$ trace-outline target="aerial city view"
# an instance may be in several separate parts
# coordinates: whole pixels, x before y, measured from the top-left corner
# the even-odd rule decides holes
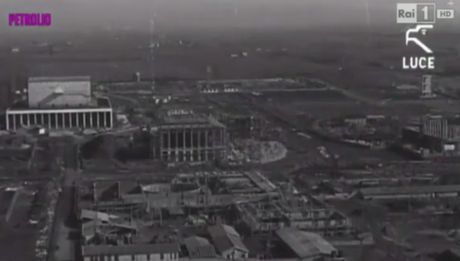
[[[444,0],[405,2],[391,0],[87,0],[0,0],[0,149],[0,261],[297,261],[460,261],[460,35],[459,2]]]

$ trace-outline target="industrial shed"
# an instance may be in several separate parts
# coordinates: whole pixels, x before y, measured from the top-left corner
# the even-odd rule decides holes
[[[277,237],[280,239],[282,244],[294,254],[294,256],[303,261],[309,261],[322,260],[326,257],[340,257],[339,251],[335,248],[328,242],[318,234],[299,230],[294,228],[284,228],[277,231],[276,232]]]
[[[162,244],[140,245],[119,245],[115,246],[111,245],[102,245],[82,246],[82,255],[84,261],[113,261],[118,260],[120,261],[125,260],[148,261],[175,261],[179,260],[179,244],[170,243],[172,244]]]
[[[454,197],[460,197],[460,185],[430,185],[428,186],[412,186],[390,187],[364,188],[359,191],[362,198],[369,200],[376,199],[396,199],[419,198],[431,198]]]
[[[215,258],[216,256],[216,252],[214,246],[210,243],[208,239],[201,237],[196,236],[192,236],[185,239],[184,239],[183,243],[183,247],[185,251],[183,251],[185,255],[192,259],[203,258]]]
[[[228,259],[247,259],[249,255],[249,251],[242,241],[242,240],[239,234],[233,227],[226,225],[221,224],[217,224],[217,225],[209,227],[208,231],[219,254]]]

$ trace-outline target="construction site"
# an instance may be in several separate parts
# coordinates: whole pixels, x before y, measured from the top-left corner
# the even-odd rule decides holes
[[[336,9],[326,1],[258,1],[209,1],[206,5],[189,3],[173,5],[166,1],[141,1],[92,5],[91,1],[59,4],[43,1],[38,6],[53,14],[53,28],[22,34],[23,29],[11,27],[1,40],[3,68],[0,72],[2,109],[0,143],[0,261],[268,261],[460,261],[460,182],[456,157],[460,149],[459,124],[445,117],[458,118],[458,58],[455,52],[456,23],[449,23],[429,45],[434,48],[440,67],[429,76],[420,71],[400,72],[400,57],[409,50],[401,44],[401,36],[394,28],[394,4],[335,1]],[[410,158],[387,148],[398,143],[429,157]],[[372,14],[372,26],[379,31],[369,36],[369,23],[363,23],[362,13]],[[21,12],[25,5],[19,1],[4,0],[8,6]],[[411,128],[413,118],[422,119],[417,128]],[[81,21],[72,28],[71,19]],[[351,145],[363,141],[365,146]]]
[[[216,172],[179,173],[168,183],[144,184],[133,182],[91,182],[78,189],[80,201],[79,208],[74,215],[80,217],[83,240],[82,255],[90,258],[94,255],[113,255],[112,249],[133,249],[122,255],[141,255],[158,254],[156,246],[150,249],[144,248],[143,252],[139,253],[145,244],[168,245],[168,254],[191,259],[226,257],[234,254],[236,259],[277,257],[276,248],[290,248],[282,258],[303,258],[302,248],[315,246],[302,245],[302,238],[318,238],[330,248],[316,252],[315,257],[334,257],[334,260],[341,260],[340,251],[325,241],[320,235],[346,238],[353,234],[349,219],[331,206],[324,205],[320,201],[297,194],[286,184],[274,184],[259,172]],[[293,240],[291,233],[301,237]],[[207,251],[193,249],[198,247]]]
[[[112,260],[249,260],[355,261],[380,260],[441,261],[458,242],[459,182],[441,168],[410,162],[384,149],[360,148],[325,139],[326,130],[344,132],[353,136],[364,121],[364,130],[384,130],[391,121],[373,120],[368,114],[355,118],[344,117],[347,111],[361,112],[367,107],[371,115],[382,115],[371,111],[386,111],[387,107],[371,105],[356,95],[318,79],[305,77],[229,80],[214,79],[212,68],[207,66],[205,80],[161,81],[154,78],[145,79],[138,73],[128,82],[92,82],[89,77],[45,77],[29,79],[17,98],[23,103],[13,103],[6,112],[1,148],[3,179],[0,201],[2,212],[2,248],[20,249],[18,238],[28,235],[27,244],[35,247],[27,260],[80,260],[89,261]],[[326,110],[344,118],[342,126],[319,130],[313,128],[315,122],[324,122]],[[17,112],[15,105],[27,105]],[[97,107],[92,101],[101,101]]]
[[[363,148],[356,149],[317,138],[303,125],[297,123],[297,116],[285,114],[266,92],[193,92],[188,96],[174,96],[175,87],[172,83],[164,95],[173,97],[157,103],[146,98],[145,90],[128,97],[147,104],[133,110],[117,99],[117,91],[108,90],[105,95],[110,98],[115,120],[112,129],[59,130],[31,124],[3,134],[3,159],[11,164],[10,177],[4,182],[18,185],[20,180],[48,185],[46,190],[60,200],[53,204],[57,216],[36,214],[48,209],[44,206],[34,207],[25,223],[38,222],[37,229],[45,229],[35,256],[56,256],[63,260],[70,256],[89,261],[111,256],[143,260],[214,259],[219,258],[264,260],[269,259],[351,261],[396,259],[401,260],[433,260],[457,244],[456,217],[460,190],[457,182],[415,163],[379,158],[386,152]],[[14,227],[12,207],[5,207],[5,224]],[[119,159],[120,149],[129,156],[145,153],[144,157]],[[46,216],[55,217],[56,224],[48,223]],[[297,79],[296,85],[309,84],[306,80]],[[350,120],[348,124],[361,124],[358,120]],[[126,123],[115,122],[121,115]],[[284,80],[289,87],[295,80]],[[9,191],[4,198],[7,202],[11,196]],[[315,93],[324,91],[315,87]]]

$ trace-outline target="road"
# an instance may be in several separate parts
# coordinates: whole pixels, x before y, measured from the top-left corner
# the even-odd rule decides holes
[[[128,126],[130,127],[112,129],[110,130],[102,131],[92,135],[85,136],[76,140],[76,144],[83,144],[97,137],[104,135],[113,135],[118,136],[127,135],[131,133],[135,132],[139,130],[139,126]]]
[[[340,87],[334,86],[329,84],[327,85],[330,90],[332,90],[340,92],[344,95],[354,100],[366,103],[370,105],[378,106],[382,106],[382,104],[378,101],[365,96]]]
[[[72,203],[74,190],[73,189],[73,184],[77,183],[80,179],[80,174],[78,170],[78,146],[74,143],[72,139],[62,139],[57,141],[54,145],[55,147],[56,158],[58,158],[58,162],[62,162],[61,171],[61,178],[60,182],[61,192],[57,201],[53,226],[52,246],[56,248],[51,259],[53,261],[64,261],[75,260],[76,254],[76,241],[70,236],[78,232],[77,226],[70,221],[73,214]]]
[[[74,170],[64,170],[63,177],[61,185],[62,191],[57,202],[53,231],[53,243],[52,245],[58,247],[54,253],[53,261],[64,261],[75,260],[76,254],[76,242],[72,239],[71,235],[77,233],[78,229],[75,225],[70,223],[70,218],[73,211],[72,206],[72,192],[73,194],[72,186],[73,182],[77,181],[80,175]]]

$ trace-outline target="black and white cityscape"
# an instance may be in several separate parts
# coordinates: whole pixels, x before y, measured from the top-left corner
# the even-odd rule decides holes
[[[0,261],[460,261],[460,37],[459,2],[444,0],[398,2],[394,0],[227,0],[73,0],[0,0],[0,51]]]

